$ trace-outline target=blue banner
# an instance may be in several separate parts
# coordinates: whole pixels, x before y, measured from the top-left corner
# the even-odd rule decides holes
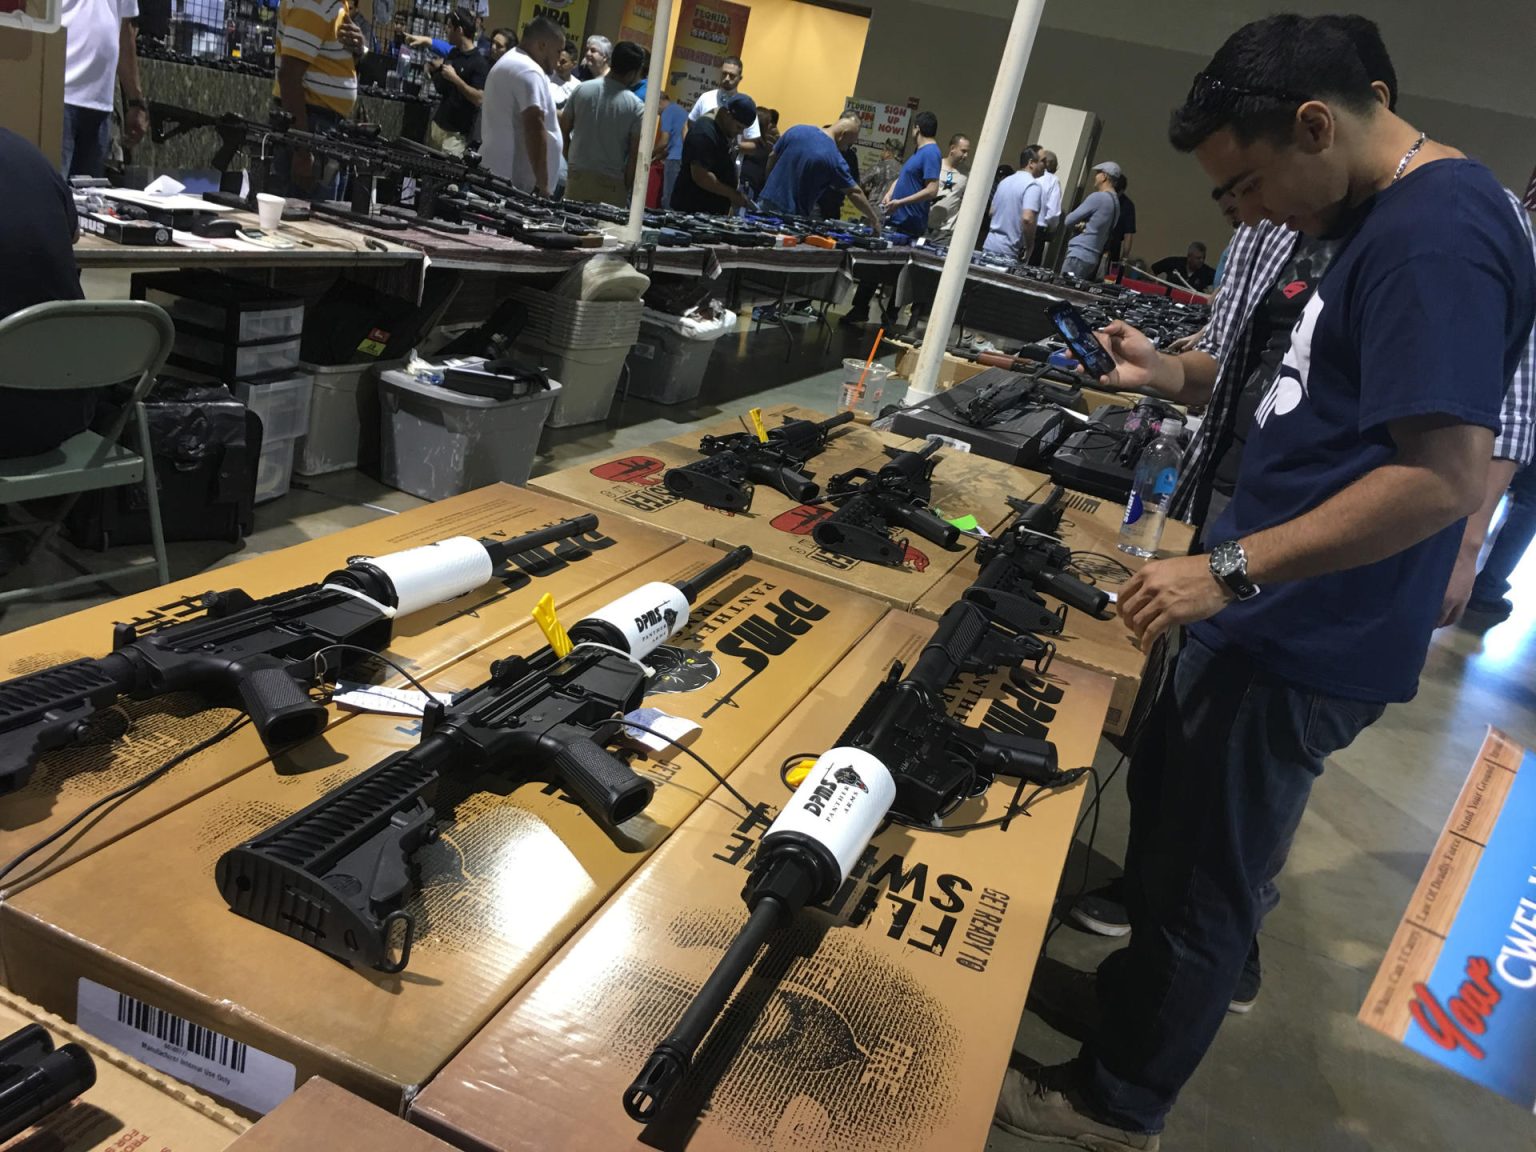
[[[1410,1048],[1530,1109],[1536,1108],[1536,755],[1526,752],[1430,978],[1414,986],[1410,1024],[1403,1042]]]

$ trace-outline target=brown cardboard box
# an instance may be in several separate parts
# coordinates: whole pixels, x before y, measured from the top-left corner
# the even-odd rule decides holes
[[[788,794],[778,775],[784,758],[831,745],[893,658],[915,659],[934,626],[908,614],[892,613],[737,771],[732,782],[756,805],[750,815],[718,791],[548,966],[443,1071],[412,1104],[411,1119],[462,1148],[474,1150],[683,1149],[950,1150],[983,1147],[1083,794],[1083,785],[1041,798],[1010,825],[948,835],[891,827],[877,837],[832,911],[807,911],[763,952],[732,1003],[746,1016],[724,1019],[707,1038],[668,1116],[645,1129],[627,1118],[620,1097],[747,918],[740,894],[755,844]],[[1110,688],[1102,676],[1063,666],[1047,680],[1006,700],[961,689],[971,722],[1048,730],[1065,766],[1091,762]],[[1000,783],[953,815],[956,823],[998,816],[1012,800],[1015,787]]]
[[[89,1050],[96,1068],[95,1085],[33,1127],[0,1145],[6,1152],[131,1152],[136,1149],[151,1149],[155,1152],[218,1152],[230,1146],[249,1123],[198,1094],[10,993],[0,990],[0,1038],[36,1022],[48,1029],[57,1047],[72,1042]]]
[[[451,1152],[449,1146],[399,1118],[316,1076],[256,1124],[231,1147],[231,1152],[337,1152],[350,1149],[372,1152]]]
[[[51,33],[39,33],[11,27],[0,27],[0,127],[8,128],[38,147],[55,166],[60,162],[64,107],[63,87],[68,29]]]
[[[1105,733],[1116,736],[1124,735],[1130,722],[1146,665],[1146,656],[1134,646],[1131,635],[1117,615],[1108,620],[1097,620],[1079,611],[1069,611],[1064,632],[1055,638],[1059,658],[1112,676],[1115,686],[1107,714]],[[1098,554],[1105,559],[1084,558],[1083,564],[1095,571],[1097,585],[1116,593],[1145,562],[1120,551],[1116,546],[1123,512],[1120,504],[1069,491],[1069,508],[1063,518],[1060,537],[1073,550]],[[935,620],[977,577],[975,563],[957,565],[914,609],[921,615]],[[1195,529],[1182,521],[1168,520],[1159,553],[1165,557],[1187,554]],[[1027,499],[1042,499],[1051,488],[1049,481]]]
[[[916,369],[921,350],[920,345],[893,340],[885,341],[900,350],[892,377],[896,393],[892,392],[893,383],[887,385],[887,402],[899,401]],[[943,391],[987,370],[986,366],[965,358],[945,352],[940,368],[938,390]]]
[[[399,1109],[714,788],[716,782],[688,757],[637,766],[657,782],[656,796],[617,844],[553,786],[503,775],[459,784],[480,787],[443,816],[442,837],[419,854],[421,890],[408,906],[418,926],[409,968],[401,975],[355,971],[323,953],[228,911],[213,881],[215,863],[222,852],[318,798],[336,785],[417,742],[414,726],[398,717],[358,717],[292,752],[277,770],[246,773],[0,904],[0,938],[11,986],[94,1030],[104,1001],[121,993],[246,1046],[245,1073],[235,1078],[223,1064],[209,1068],[205,1090],[255,1113],[269,1109],[309,1076],[320,1075],[385,1107]],[[648,659],[663,674],[647,703],[704,725],[692,751],[729,773],[878,621],[886,606],[753,561],[715,587],[683,635]],[[562,611],[567,625],[644,582],[690,576],[720,555],[708,546],[685,543]],[[481,683],[493,658],[535,649],[525,633],[441,671],[432,686],[449,691]]]
[[[110,650],[114,622],[172,622],[198,613],[194,598],[211,589],[240,588],[257,597],[319,581],[357,554],[384,554],[455,535],[516,535],[586,511],[510,485],[497,485],[143,592],[7,636],[0,674],[8,677]],[[523,573],[493,581],[471,595],[400,619],[386,654],[418,675],[429,677],[449,663],[530,624],[529,611],[540,596],[550,591],[563,603],[672,548],[679,539],[610,515],[585,542],[561,543],[527,559]],[[143,701],[122,701],[111,711],[130,725],[122,739],[74,746],[42,757],[27,787],[0,800],[0,860],[10,860],[65,824],[103,796],[212,735],[237,717],[233,708],[213,707],[199,694],[179,693]],[[107,811],[5,878],[5,888],[15,891],[269,758],[257,734],[248,726]],[[400,678],[388,670],[381,678],[398,685]],[[348,715],[333,709],[333,725]]]

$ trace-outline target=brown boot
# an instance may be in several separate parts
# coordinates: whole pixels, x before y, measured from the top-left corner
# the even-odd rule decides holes
[[[1074,1146],[1094,1152],[1157,1152],[1160,1142],[1159,1134],[1129,1131],[1095,1119],[1084,1110],[1080,1096],[1069,1088],[1068,1070],[1064,1068],[1038,1072],[1032,1077],[1011,1069],[1007,1071],[994,1116],[994,1123],[1010,1133],[1041,1142]]]

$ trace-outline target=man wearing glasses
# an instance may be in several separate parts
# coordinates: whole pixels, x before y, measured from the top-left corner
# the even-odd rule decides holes
[[[1124,961],[1100,986],[1104,1023],[1073,1065],[1006,1079],[996,1118],[1012,1132],[1097,1149],[1156,1149],[1166,1116],[1214,1038],[1239,981],[1272,882],[1326,758],[1347,746],[1392,703],[1413,698],[1468,517],[1481,507],[1507,385],[1522,361],[1536,314],[1536,267],[1529,240],[1493,174],[1395,116],[1349,31],[1335,18],[1280,16],[1248,24],[1223,45],[1172,119],[1170,141],[1195,155],[1221,195],[1234,195],[1240,215],[1338,245],[1325,271],[1309,280],[1308,296],[1259,398],[1232,501],[1207,532],[1211,554],[1151,562],[1120,596],[1121,614],[1141,645],[1183,627],[1182,647],[1133,760],[1128,786],[1133,810],[1126,866],[1132,939]],[[1187,395],[1214,382],[1184,375],[1187,365],[1144,348],[1132,330],[1112,326],[1105,334],[1123,383]]]

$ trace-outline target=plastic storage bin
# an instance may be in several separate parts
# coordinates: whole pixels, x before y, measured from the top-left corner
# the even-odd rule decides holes
[[[296,437],[280,440],[264,440],[262,450],[258,461],[254,501],[259,504],[281,497],[289,491],[294,468]]]
[[[304,363],[301,367],[313,380],[307,428],[298,444],[295,470],[299,476],[313,476],[357,467],[374,468],[378,463],[378,420],[377,373],[404,367],[403,359],[371,363],[325,366]]]
[[[629,394],[663,404],[675,404],[695,399],[700,393],[715,341],[733,331],[735,317],[728,313],[729,321],[699,335],[690,335],[678,330],[672,322],[647,316],[643,319],[638,337],[628,353]]]
[[[552,381],[559,380],[562,386],[546,424],[551,427],[563,427],[601,421],[607,418],[630,348],[628,344],[619,347],[584,349],[555,347],[520,336],[514,350],[518,357],[543,369]]]
[[[198,334],[183,328],[178,328],[170,360],[174,363],[211,376],[230,381],[246,379],[291,369],[299,364],[301,343],[298,337],[277,342],[239,345],[228,343],[216,336]]]
[[[182,271],[134,276],[131,286],[134,299],[144,299],[165,309],[179,329],[188,324],[207,331],[208,335],[234,345],[299,337],[303,328],[304,306],[302,300],[264,287],[205,271]]]
[[[262,419],[265,441],[291,440],[304,434],[308,427],[312,388],[312,376],[301,374],[279,373],[238,382],[231,389],[237,398]]]
[[[543,427],[562,390],[553,379],[549,389],[506,401],[471,395],[418,380],[405,371],[389,371],[380,376],[379,395],[381,414],[381,478],[384,483],[427,500],[438,500],[500,481],[524,486],[529,478]]]
[[[635,340],[645,308],[642,301],[587,301],[577,300],[530,288],[515,288],[508,295],[528,308],[528,320],[523,332],[526,337],[561,348],[629,347]]]

